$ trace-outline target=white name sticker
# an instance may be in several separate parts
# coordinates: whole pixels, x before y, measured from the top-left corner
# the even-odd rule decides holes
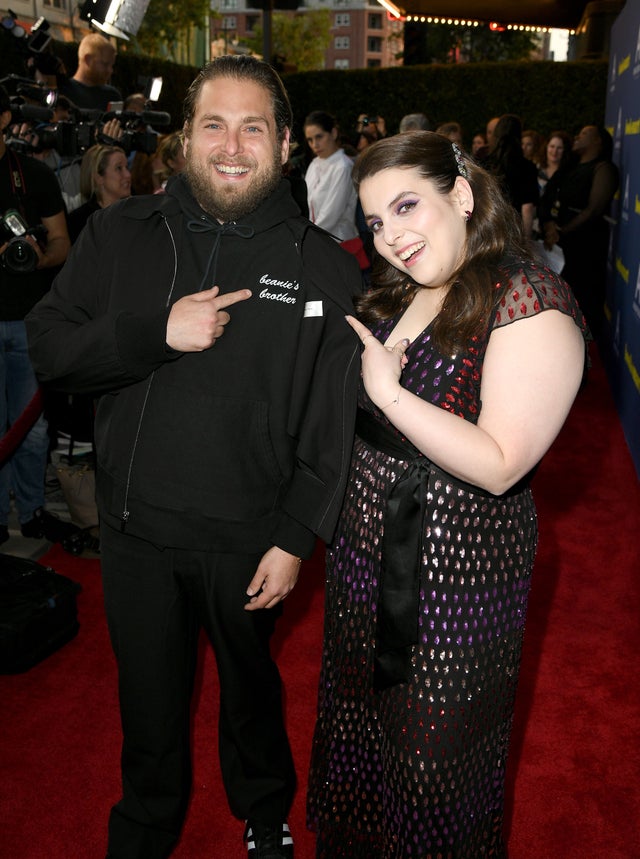
[[[323,316],[323,303],[320,299],[315,301],[309,301],[305,303],[304,317],[319,317]]]

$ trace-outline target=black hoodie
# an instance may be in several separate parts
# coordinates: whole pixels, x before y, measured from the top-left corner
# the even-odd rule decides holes
[[[182,176],[162,196],[130,198],[93,215],[50,292],[26,319],[32,359],[39,378],[69,392],[101,392],[96,421],[99,508],[104,521],[157,544],[213,551],[265,551],[272,543],[299,556],[310,555],[316,535],[330,540],[340,507],[351,447],[359,366],[359,343],[344,319],[361,284],[357,263],[330,238],[301,217],[285,180],[255,211],[233,224],[218,225],[198,206]],[[171,305],[181,297],[217,284],[223,293],[249,287],[252,298],[229,307],[231,319],[222,337],[206,352],[178,354],[165,346],[166,324]]]

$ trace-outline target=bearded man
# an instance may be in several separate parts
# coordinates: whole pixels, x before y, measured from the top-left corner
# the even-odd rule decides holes
[[[115,64],[117,52],[113,44],[99,33],[92,32],[83,37],[78,46],[78,63],[76,71],[72,77],[58,76],[58,94],[65,95],[77,108],[107,111],[110,102],[122,101],[122,96],[119,90],[110,84]]]
[[[219,738],[221,772],[232,813],[245,823],[245,845],[251,859],[293,857],[293,842],[286,822],[295,789],[295,773],[284,724],[279,673],[268,646],[283,600],[296,584],[301,561],[312,554],[317,536],[329,540],[342,501],[355,415],[360,345],[344,319],[361,284],[358,264],[329,237],[302,218],[281,170],[288,157],[292,118],[288,97],[278,76],[268,65],[248,56],[224,56],[207,65],[192,84],[185,100],[185,172],[170,179],[164,195],[130,198],[93,214],[50,292],[28,318],[31,356],[40,378],[64,391],[99,394],[96,418],[97,482],[106,613],[118,668],[123,737],[123,795],[110,816],[108,856],[114,859],[163,859],[171,854],[180,834],[190,794],[190,711],[200,627],[205,631],[216,653],[221,691]]]

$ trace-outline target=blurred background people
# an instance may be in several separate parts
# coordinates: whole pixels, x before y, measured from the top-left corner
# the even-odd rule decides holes
[[[78,68],[71,78],[58,78],[58,92],[68,97],[77,108],[106,111],[110,103],[122,102],[122,94],[109,83],[113,72],[116,56],[116,49],[105,37],[97,33],[90,33],[81,39],[78,49]]]
[[[501,118],[496,116],[491,118],[487,122],[485,132],[485,143],[484,147],[478,148],[474,156],[476,160],[484,166],[484,162],[492,152],[495,145],[495,130],[500,119]]]
[[[356,124],[356,132],[355,147],[357,152],[359,152],[378,140],[387,136],[386,125],[384,118],[376,114],[367,114],[361,113],[358,117]]]
[[[604,323],[604,302],[606,287],[606,268],[609,240],[609,224],[606,217],[619,183],[619,172],[612,160],[613,141],[606,129],[593,123],[582,128],[575,138],[572,151],[577,163],[565,170],[558,170],[547,183],[540,209],[540,216],[547,248],[559,243],[564,253],[565,263],[562,274],[572,288],[594,336],[599,337]]]
[[[521,139],[521,144],[524,157],[539,166],[542,149],[544,145],[544,139],[542,134],[535,130],[531,129],[527,129],[522,132]]]
[[[81,165],[81,192],[85,202],[67,216],[70,241],[74,243],[92,213],[101,208],[105,208],[117,201],[131,196],[131,175],[127,163],[127,157],[121,147],[97,144],[85,151]]]
[[[304,124],[304,137],[314,157],[307,169],[305,176],[310,220],[342,241],[354,238],[358,235],[355,218],[356,202],[356,194],[351,181],[353,163],[341,147],[339,140],[339,131],[335,118],[329,113],[322,111],[314,111],[306,117]]]
[[[419,112],[404,115],[402,118],[399,125],[399,133],[403,133],[407,131],[416,130],[433,130],[432,124],[426,114]]]
[[[436,128],[436,132],[448,138],[452,143],[456,143],[460,149],[464,149],[463,134],[461,124],[455,121],[450,121],[440,125]]]
[[[24,318],[50,288],[53,278],[68,256],[69,244],[62,195],[53,171],[38,159],[13,151],[6,146],[4,134],[11,121],[11,103],[7,91],[0,85],[0,212],[4,216],[0,239],[0,435],[4,436],[7,431],[31,406],[33,410],[33,426],[0,464],[0,544],[8,540],[12,495],[23,537],[43,537],[50,515],[45,510],[45,480],[49,443],[46,420],[33,404],[39,387],[28,354]]]
[[[164,191],[167,182],[170,177],[179,173],[184,169],[186,162],[183,152],[184,138],[182,131],[177,131],[165,136],[161,141],[152,159],[154,188],[154,194]]]
[[[547,183],[560,169],[566,169],[571,160],[573,141],[570,135],[565,130],[557,130],[550,133],[545,144],[542,148],[538,170],[538,181],[541,195]]]
[[[471,155],[477,159],[479,152],[486,151],[487,143],[486,136],[484,132],[476,132],[472,138],[471,147]]]
[[[493,133],[493,144],[490,152],[482,165],[497,177],[505,194],[521,217],[525,235],[530,240],[533,236],[533,229],[539,197],[537,174],[537,169],[532,161],[527,160],[523,154],[521,141],[522,133],[521,119],[513,114],[505,114],[498,120]]]

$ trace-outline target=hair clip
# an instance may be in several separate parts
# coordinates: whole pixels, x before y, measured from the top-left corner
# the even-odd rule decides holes
[[[468,173],[466,165],[464,161],[462,153],[460,149],[456,143],[452,142],[452,146],[455,158],[457,164],[457,168],[459,173],[463,178],[468,179]]]

